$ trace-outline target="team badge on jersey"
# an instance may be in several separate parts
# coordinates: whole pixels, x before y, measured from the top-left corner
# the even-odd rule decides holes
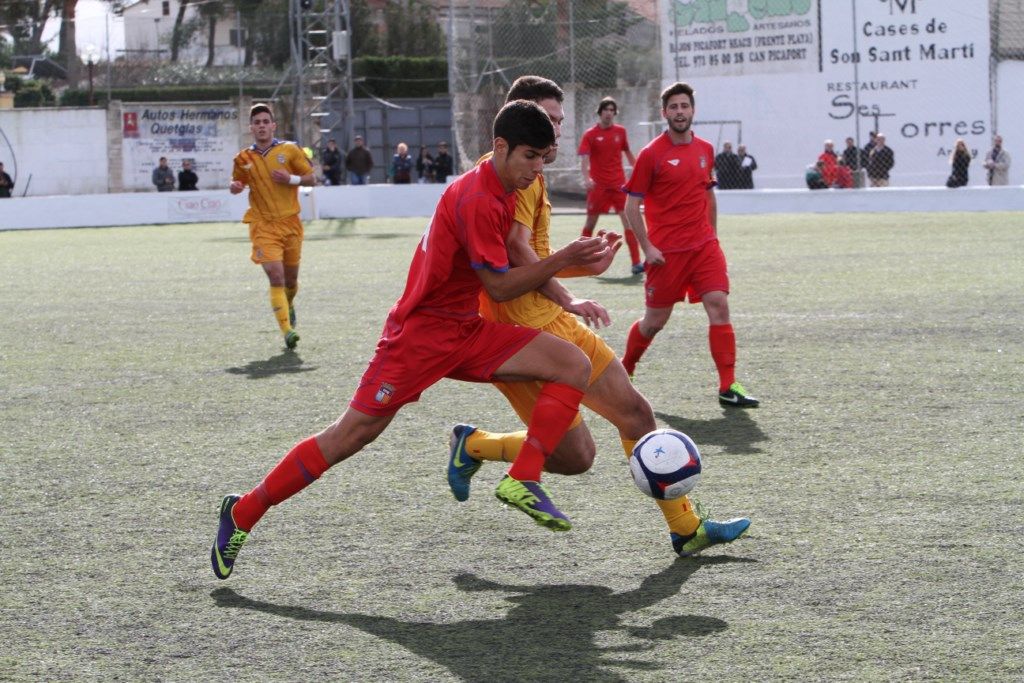
[[[395,390],[394,386],[388,383],[382,383],[375,396],[375,400],[382,405],[386,405],[390,402]]]
[[[282,153],[281,153],[276,156],[278,163],[284,165],[286,161],[286,156]]]
[[[702,155],[699,158],[699,162],[700,166],[702,169],[706,168],[707,164],[706,158]]]

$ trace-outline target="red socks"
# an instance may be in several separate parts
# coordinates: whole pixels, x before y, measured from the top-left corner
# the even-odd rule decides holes
[[[628,334],[626,349],[622,359],[622,363],[629,375],[633,375],[637,363],[648,348],[653,340],[653,338],[648,338],[643,335],[640,330],[640,322],[638,319],[631,327]]]
[[[542,388],[535,405],[527,431],[527,437],[518,455],[508,472],[509,476],[521,481],[540,481],[542,469],[546,458],[557,446],[565,434],[578,412],[578,408],[584,392],[565,384],[549,382]]]
[[[329,467],[314,437],[309,437],[293,447],[266,476],[262,482],[238,501],[232,511],[236,526],[245,531],[251,531],[252,528],[272,505],[276,505],[291,497],[319,478]]]
[[[718,371],[720,379],[720,385],[719,392],[726,392],[735,381],[736,344],[734,331],[731,324],[709,325],[709,341],[710,351]]]
[[[581,230],[581,236],[586,237],[592,237],[593,235],[593,229],[589,229],[585,228]]]

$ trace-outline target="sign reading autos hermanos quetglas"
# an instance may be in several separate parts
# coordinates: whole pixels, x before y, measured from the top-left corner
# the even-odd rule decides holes
[[[941,185],[949,173],[948,154],[957,138],[964,138],[969,148],[983,155],[992,137],[989,85],[989,3],[950,0],[663,0],[663,80],[666,84],[679,80],[691,83],[697,91],[697,133],[718,146],[724,141],[743,142],[758,160],[757,187],[802,186],[804,169],[819,156],[824,139],[833,139],[839,152],[848,136],[865,145],[870,130],[883,132],[896,157],[892,185]],[[972,168],[972,185],[985,183],[979,165]]]
[[[122,110],[122,142],[123,176],[125,188],[130,191],[155,191],[150,177],[160,157],[167,157],[175,176],[180,169],[182,160],[190,160],[199,179],[199,188],[225,187],[231,174],[233,157],[238,150],[238,110],[230,104],[205,103],[183,104],[137,104],[125,103]]]

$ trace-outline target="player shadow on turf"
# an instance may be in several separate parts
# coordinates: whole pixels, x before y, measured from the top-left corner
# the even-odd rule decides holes
[[[345,624],[398,645],[446,668],[462,680],[543,680],[626,681],[615,668],[656,673],[662,666],[663,657],[652,656],[661,641],[677,638],[694,638],[718,633],[728,628],[728,623],[719,618],[694,614],[678,614],[661,618],[645,628],[620,624],[622,616],[653,606],[676,595],[685,582],[702,566],[756,561],[726,556],[678,560],[663,570],[646,578],[637,589],[618,593],[604,586],[576,584],[540,585],[504,585],[462,573],[453,578],[458,589],[466,592],[493,591],[513,594],[506,599],[514,605],[503,619],[476,619],[450,623],[418,622],[365,614],[331,612],[277,605],[240,596],[230,588],[216,588],[211,594],[219,607],[249,609],[291,619]],[[595,640],[598,632],[622,632],[635,642],[602,648]],[[680,605],[694,605],[690,597]]]
[[[752,417],[748,409],[725,408],[722,417],[708,420],[695,420],[655,411],[655,417],[669,427],[687,434],[701,447],[705,445],[718,445],[724,448],[723,453],[743,455],[763,453],[763,449],[754,445],[771,440]]]
[[[641,274],[630,275],[619,277],[599,276],[591,278],[601,284],[618,285],[624,285],[643,284],[643,278]]]
[[[291,374],[315,371],[317,366],[304,367],[304,362],[298,354],[290,350],[281,353],[266,360],[251,361],[243,367],[229,367],[224,370],[229,374],[244,375],[249,379],[261,379],[280,374]]]

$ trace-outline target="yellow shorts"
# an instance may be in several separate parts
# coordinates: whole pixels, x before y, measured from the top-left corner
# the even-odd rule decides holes
[[[281,261],[287,266],[296,266],[300,263],[303,235],[303,228],[298,213],[285,218],[273,221],[254,221],[249,224],[250,239],[252,243],[252,250],[251,259],[254,263],[261,264],[268,262]]]
[[[564,312],[540,329],[572,343],[579,347],[591,361],[592,369],[588,384],[593,384],[615,358],[615,354],[605,341],[571,314]],[[545,383],[534,381],[524,382],[494,382],[495,386],[503,393],[524,424],[528,424],[541,389]],[[582,421],[582,417],[577,414],[570,428],[577,427]]]

